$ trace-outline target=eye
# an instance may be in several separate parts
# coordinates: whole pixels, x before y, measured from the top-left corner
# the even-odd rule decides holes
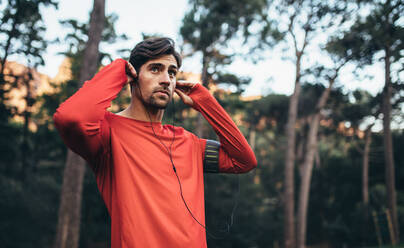
[[[156,73],[159,71],[159,67],[158,66],[155,66],[151,67],[150,71],[151,69],[151,72]]]
[[[171,77],[175,77],[177,73],[177,71],[175,70],[169,70],[168,72],[170,76]]]

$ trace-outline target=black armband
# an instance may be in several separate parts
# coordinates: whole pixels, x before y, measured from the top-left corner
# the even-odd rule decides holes
[[[207,140],[206,142],[205,153],[203,162],[203,166],[204,172],[209,173],[218,173],[219,171],[219,155],[220,143],[216,141],[212,140]]]

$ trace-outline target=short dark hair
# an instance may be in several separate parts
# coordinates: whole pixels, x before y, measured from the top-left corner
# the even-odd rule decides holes
[[[175,45],[174,41],[170,38],[164,37],[156,37],[150,38],[144,40],[136,45],[132,51],[130,56],[129,61],[135,69],[138,74],[140,67],[148,61],[154,59],[156,59],[164,55],[173,55],[176,60],[178,68],[180,68],[182,61],[180,54],[175,50]]]

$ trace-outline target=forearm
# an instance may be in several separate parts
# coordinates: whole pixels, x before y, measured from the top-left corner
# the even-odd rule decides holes
[[[245,138],[227,113],[205,87],[199,84],[196,84],[189,95],[193,101],[193,108],[200,112],[213,128],[218,136],[221,144],[220,163],[228,165],[230,164],[231,168],[228,166],[221,166],[221,171],[226,170],[225,172],[241,173],[246,172],[256,167],[257,163],[255,156],[253,152]],[[223,156],[225,152],[228,156]]]
[[[103,119],[107,108],[111,105],[111,101],[116,97],[126,83],[127,79],[125,71],[126,61],[119,59],[104,68],[89,81],[85,82],[82,88],[60,105],[53,117],[55,125],[67,146],[80,155],[89,160],[102,148],[101,125]]]
[[[58,107],[54,116],[57,120],[61,117],[66,121],[76,121],[97,122],[103,118],[106,109],[111,106],[111,101],[116,98],[116,97],[126,82],[127,78],[125,72],[125,65],[126,61],[119,59],[105,67],[93,77],[90,81],[86,81],[80,89]]]

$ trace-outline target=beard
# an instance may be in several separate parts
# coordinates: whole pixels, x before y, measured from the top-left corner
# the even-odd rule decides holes
[[[170,97],[166,98],[162,99],[164,98],[158,96],[154,94],[153,94],[149,97],[148,101],[145,101],[145,103],[149,108],[160,109],[166,109],[168,104],[170,100]]]
[[[140,99],[144,106],[150,110],[157,110],[166,109],[168,104],[172,97],[171,91],[168,95],[166,95],[162,96],[157,94],[156,93],[160,90],[168,91],[168,89],[159,87],[160,88],[155,88],[152,92],[150,96],[143,96],[141,89],[138,86],[138,90],[136,94],[139,99]]]

